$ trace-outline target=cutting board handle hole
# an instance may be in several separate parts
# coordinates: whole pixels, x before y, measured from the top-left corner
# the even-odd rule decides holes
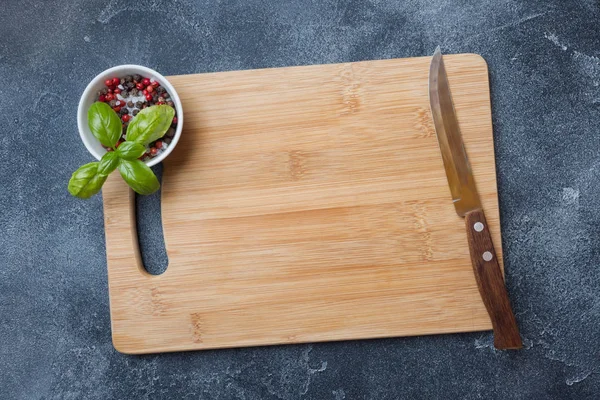
[[[145,269],[150,275],[160,275],[166,271],[168,264],[168,257],[166,251],[162,224],[161,203],[161,189],[153,194],[148,196],[135,195],[135,206],[137,233],[142,262]],[[160,164],[152,168],[162,185],[163,166]]]

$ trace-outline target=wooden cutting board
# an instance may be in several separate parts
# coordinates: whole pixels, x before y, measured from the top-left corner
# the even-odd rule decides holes
[[[165,273],[157,277],[146,273],[140,260],[135,223],[134,196],[116,173],[111,176],[103,189],[113,343],[123,353],[141,353],[489,330],[491,324],[479,294],[472,270],[463,219],[455,215],[430,114],[428,98],[429,57],[418,58],[176,76],[169,78],[182,98],[185,120],[181,142],[165,162],[162,191],[162,219],[169,265]],[[444,56],[458,117],[500,261],[502,257],[487,65],[478,54]]]

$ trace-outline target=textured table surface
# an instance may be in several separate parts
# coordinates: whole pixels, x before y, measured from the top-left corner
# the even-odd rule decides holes
[[[600,3],[596,0],[454,2],[445,0],[371,1],[195,1],[185,0],[53,1],[49,2],[4,0],[0,14],[0,336],[0,399],[338,399],[499,398],[593,399],[600,391],[600,137]],[[111,343],[101,197],[83,201],[70,197],[65,187],[72,171],[92,158],[78,138],[75,115],[79,96],[90,78],[110,66],[136,62],[156,69],[165,75],[430,55],[439,43],[445,53],[479,52],[489,63],[507,282],[526,348],[518,352],[494,351],[491,332],[125,357],[114,350]],[[157,231],[158,221],[157,195],[142,201],[141,237],[149,270],[158,268],[165,261]]]

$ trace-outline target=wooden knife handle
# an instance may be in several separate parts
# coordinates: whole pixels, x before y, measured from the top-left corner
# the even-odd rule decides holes
[[[494,346],[498,349],[518,349],[523,347],[516,320],[513,314],[501,271],[483,210],[479,209],[466,214],[465,218],[470,252],[472,264],[479,291],[492,323],[494,334]]]

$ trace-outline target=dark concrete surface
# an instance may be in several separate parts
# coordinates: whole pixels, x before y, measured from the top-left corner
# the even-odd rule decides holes
[[[594,399],[600,392],[600,57],[600,8],[598,0],[520,1],[516,0],[302,1],[226,1],[154,0],[70,1],[4,0],[0,4],[0,286],[0,399],[463,399]],[[431,55],[438,43],[445,53],[479,52],[489,62],[507,281],[526,347],[521,352],[495,352],[490,332],[127,357],[115,351],[111,343],[101,196],[85,201],[71,198],[65,187],[72,171],[92,158],[79,139],[75,119],[78,99],[88,81],[105,68],[120,64],[137,63],[153,67],[165,75]],[[149,221],[141,233],[146,245],[159,240]],[[157,213],[155,202],[146,208]]]

